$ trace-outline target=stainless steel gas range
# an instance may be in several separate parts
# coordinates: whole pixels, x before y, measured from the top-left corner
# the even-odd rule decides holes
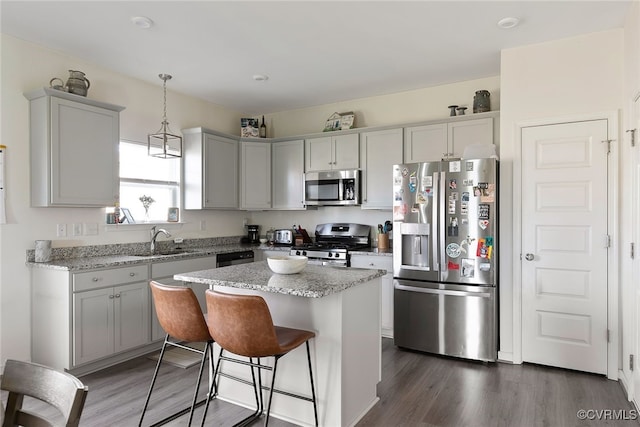
[[[329,223],[317,225],[315,231],[315,242],[294,246],[291,249],[290,254],[307,256],[309,260],[309,264],[334,266],[339,267],[350,267],[350,256],[349,251],[352,250],[370,247],[371,241],[370,239],[371,227],[368,225],[349,223]]]

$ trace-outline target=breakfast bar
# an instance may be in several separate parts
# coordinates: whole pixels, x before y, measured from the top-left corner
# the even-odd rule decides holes
[[[323,426],[352,426],[378,401],[376,386],[381,379],[380,296],[380,279],[387,271],[309,265],[300,273],[288,275],[274,274],[265,261],[174,275],[174,279],[185,282],[205,284],[212,289],[227,293],[260,295],[267,301],[275,325],[311,330],[317,334],[311,342],[311,354],[318,405],[319,424]],[[310,396],[305,350],[299,348],[280,361],[275,389]],[[312,405],[281,394],[274,394],[271,415],[301,425],[314,425],[314,417]],[[221,376],[218,398],[254,409],[255,403],[251,387]],[[248,367],[222,362],[223,373],[250,380],[250,373]],[[264,376],[263,385],[271,378]]]

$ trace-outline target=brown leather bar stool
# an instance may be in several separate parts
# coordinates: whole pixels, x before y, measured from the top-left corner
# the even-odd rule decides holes
[[[140,419],[139,426],[141,426],[150,398],[167,346],[174,346],[198,353],[202,355],[197,382],[194,393],[191,408],[186,408],[152,425],[161,425],[179,417],[189,411],[190,412],[188,425],[190,425],[193,417],[194,409],[204,403],[204,400],[197,402],[197,397],[205,362],[208,356],[210,372],[213,372],[213,339],[209,333],[205,317],[191,288],[165,285],[151,280],[150,285],[159,322],[167,334],[162,347]],[[199,350],[185,345],[185,343],[206,342],[205,349]],[[210,397],[206,397],[207,405]]]
[[[319,425],[309,346],[309,340],[315,336],[314,332],[298,329],[274,326],[269,308],[263,297],[252,295],[235,295],[206,290],[209,332],[221,349],[216,368],[215,375],[230,376],[219,372],[220,360],[230,361],[251,366],[257,408],[255,413],[235,425],[245,425],[262,414],[263,410],[262,399],[262,388],[260,377],[260,369],[273,370],[264,426],[268,425],[273,392],[275,392],[313,402],[315,425]],[[278,361],[281,357],[303,344],[306,344],[312,398],[274,389],[274,385]],[[250,358],[248,362],[223,356],[223,351]],[[274,367],[259,364],[261,357],[274,357]],[[204,426],[209,401],[207,401],[202,421]],[[254,368],[258,368],[258,385],[256,386]],[[210,395],[216,383],[215,380],[211,386]],[[255,357],[258,363],[252,362]]]

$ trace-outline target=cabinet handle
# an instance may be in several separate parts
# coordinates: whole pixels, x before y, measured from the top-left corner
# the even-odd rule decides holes
[[[98,277],[93,277],[92,280],[93,282],[97,282],[101,279]]]
[[[115,298],[120,298],[121,295],[119,293],[115,295]]]
[[[374,263],[371,263],[368,265],[373,266],[374,266]]]
[[[114,295],[109,295],[109,299],[113,299],[114,297]]]
[[[131,276],[129,277],[134,277],[135,275],[134,271],[133,273],[132,271],[129,275]]]

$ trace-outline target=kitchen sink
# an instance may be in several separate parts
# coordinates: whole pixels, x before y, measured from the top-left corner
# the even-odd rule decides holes
[[[131,256],[141,257],[160,256],[177,255],[181,254],[194,252],[194,250],[184,249],[174,249],[170,250],[160,250],[153,252],[155,253],[148,252],[132,254]]]

